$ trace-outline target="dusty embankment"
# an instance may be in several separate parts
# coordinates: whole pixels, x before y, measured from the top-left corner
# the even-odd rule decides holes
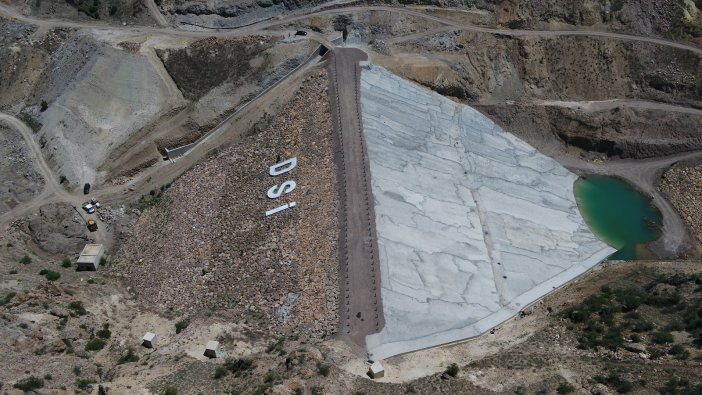
[[[0,117],[0,180],[2,180],[2,188],[0,192],[0,214],[7,212],[21,202],[29,201],[42,190],[44,183],[43,177],[37,170],[34,163],[34,158],[22,135],[15,129],[6,125]]]

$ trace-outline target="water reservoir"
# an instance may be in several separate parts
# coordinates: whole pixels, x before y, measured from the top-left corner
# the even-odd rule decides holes
[[[587,176],[577,180],[574,186],[574,192],[580,211],[586,222],[594,233],[604,241],[619,251],[612,255],[609,259],[618,260],[652,259],[652,254],[645,248],[646,244],[657,239],[660,235],[661,214],[648,197],[642,194],[620,179],[606,176]]]

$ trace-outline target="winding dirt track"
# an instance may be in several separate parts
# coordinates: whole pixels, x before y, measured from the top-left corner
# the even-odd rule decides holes
[[[84,23],[51,19],[39,19],[22,15],[10,6],[0,3],[0,15],[35,25],[42,31],[58,27],[84,29],[138,35],[161,34],[184,37],[230,37],[255,34],[269,35],[281,33],[267,29],[316,16],[368,11],[386,11],[408,15],[441,23],[442,27],[394,39],[389,42],[400,42],[442,32],[460,30],[514,36],[556,37],[563,36],[585,36],[644,42],[686,50],[702,56],[702,48],[693,45],[657,38],[593,30],[557,30],[541,31],[504,29],[464,24],[425,13],[417,9],[382,6],[343,6],[344,0],[338,0],[328,4],[338,8],[326,9],[324,5],[290,14],[284,17],[270,19],[239,28],[223,30],[188,31],[169,27],[153,27],[115,26],[98,23]],[[596,165],[570,158],[563,161],[565,165],[576,170],[615,175],[628,179],[652,196],[664,215],[664,236],[662,240],[662,248],[671,254],[679,251],[686,241],[686,229],[676,212],[655,188],[660,173],[677,161],[696,157],[699,153],[688,153],[670,157],[640,161],[612,161],[602,165]],[[182,159],[174,165],[159,164],[142,173],[137,180],[138,184],[134,190],[128,192],[123,186],[103,187],[97,192],[98,197],[114,201],[121,201],[141,195],[158,182],[167,183],[181,174],[210,150],[231,139],[231,133],[227,131],[196,150],[194,155]],[[0,216],[0,227],[50,201],[65,201],[76,202],[78,197],[67,192],[59,186],[32,138],[29,128],[13,116],[4,115],[2,117],[23,133],[47,182],[43,192],[30,202],[18,206],[13,210]],[[592,110],[607,107],[611,105],[628,105],[634,107],[700,115],[700,110],[666,104],[625,100],[618,102],[590,102],[583,105]],[[157,21],[161,24],[165,20],[152,0],[148,0],[147,5]],[[285,91],[274,88],[262,101],[263,105]],[[577,106],[571,102],[543,102],[542,105]],[[151,183],[143,182],[144,177],[153,177],[155,181]],[[243,115],[246,119],[242,122],[251,121],[251,116]],[[283,90],[288,83],[283,83],[279,85]],[[297,79],[297,75],[291,75],[289,79]],[[29,140],[25,134],[29,131]],[[311,39],[321,39],[315,36]]]
[[[415,10],[400,7],[378,6],[357,6],[308,11],[304,10],[282,17],[264,21],[239,28],[223,30],[189,31],[170,28],[138,27],[130,26],[126,27],[95,23],[83,23],[50,19],[41,19],[24,16],[8,5],[0,4],[0,15],[18,20],[45,28],[60,27],[106,30],[125,30],[137,33],[160,33],[179,36],[202,37],[216,36],[221,37],[245,35],[254,33],[263,34],[263,30],[277,26],[317,16],[333,15],[353,12],[372,11],[386,11],[403,14],[434,21],[443,24],[443,27],[390,40],[390,42],[399,42],[441,32],[460,30],[515,36],[555,37],[562,36],[589,36],[645,42],[687,50],[702,55],[702,48],[687,44],[664,39],[603,31],[581,29],[575,30],[519,30],[494,28],[464,24]]]

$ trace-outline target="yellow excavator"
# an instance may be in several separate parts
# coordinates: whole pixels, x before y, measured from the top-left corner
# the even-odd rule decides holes
[[[87,227],[90,232],[93,232],[98,230],[98,226],[96,221],[94,219],[90,218],[86,220],[83,216],[81,212],[74,205],[74,210],[78,213],[80,217],[84,220]]]

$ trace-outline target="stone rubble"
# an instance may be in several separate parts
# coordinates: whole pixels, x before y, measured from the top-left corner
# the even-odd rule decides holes
[[[114,268],[124,275],[143,305],[165,314],[176,315],[216,314],[248,321],[254,320],[276,333],[301,335],[319,339],[334,333],[337,326],[338,280],[337,275],[338,201],[327,88],[328,82],[325,71],[305,79],[304,86],[279,114],[254,127],[245,138],[197,165],[177,181],[155,204],[140,215],[129,230],[126,243],[116,255]],[[296,181],[297,189],[277,199],[268,199],[265,194],[269,187],[292,179]],[[297,167],[288,173],[275,177],[268,176],[268,166],[292,157],[297,157]],[[292,201],[298,203],[296,207],[266,218],[263,212]]]

